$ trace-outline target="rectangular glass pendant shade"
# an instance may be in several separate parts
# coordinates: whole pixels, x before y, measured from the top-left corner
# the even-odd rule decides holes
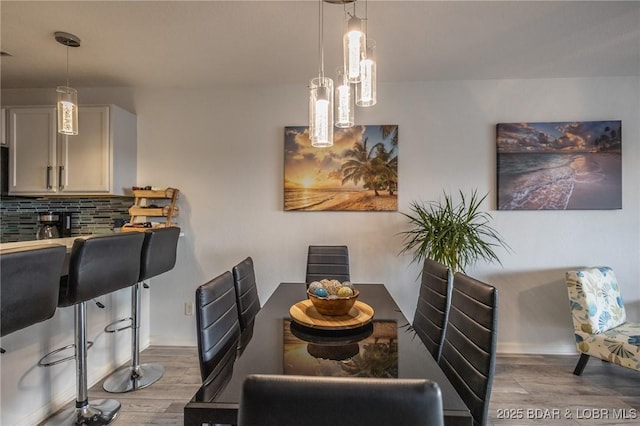
[[[347,128],[352,127],[355,123],[354,115],[355,105],[355,97],[352,88],[347,79],[345,70],[341,67],[338,67],[337,72],[338,73],[337,84],[335,91],[335,112],[334,116],[335,120],[335,126],[339,128]]]
[[[367,107],[375,105],[377,101],[376,72],[375,49],[375,42],[370,39],[367,42],[367,51],[366,58],[360,62],[360,67],[361,79],[356,89],[356,105],[362,107]]]
[[[315,77],[310,82],[309,113],[309,136],[312,146],[317,147],[329,147],[333,145],[334,109],[333,103],[334,99],[333,84],[333,80],[326,77]]]
[[[361,20],[356,17],[352,17],[348,22],[348,27],[343,39],[343,47],[344,63],[346,70],[349,83],[355,83],[359,82],[361,78],[360,71],[360,62],[364,57],[366,53],[366,37],[361,27]]]
[[[63,86],[59,86],[57,89],[57,123],[58,133],[69,135],[78,135],[78,114],[77,91],[71,87]]]

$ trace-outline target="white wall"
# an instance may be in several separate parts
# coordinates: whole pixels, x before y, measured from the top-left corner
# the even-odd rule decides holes
[[[496,226],[513,249],[513,253],[501,253],[504,267],[479,264],[469,273],[498,287],[500,293],[499,350],[511,352],[574,352],[574,346],[563,272],[576,266],[610,264],[620,279],[631,317],[638,320],[640,237],[639,159],[639,78],[438,82],[382,86],[378,106],[357,116],[357,122],[369,124],[400,124],[399,208],[406,212],[409,201],[439,198],[442,191],[477,190],[491,193],[486,208],[492,211]],[[139,123],[139,184],[174,185],[182,190],[180,223],[186,228],[178,268],[152,287],[153,344],[195,344],[193,318],[184,317],[181,301],[191,300],[196,286],[228,269],[247,255],[253,256],[263,303],[280,281],[303,281],[307,244],[348,243],[354,282],[386,282],[409,319],[415,307],[417,265],[411,265],[409,256],[397,256],[406,222],[399,213],[313,212],[286,212],[282,210],[283,125],[306,125],[306,89],[290,87],[184,91],[139,91],[135,97]],[[495,123],[503,122],[585,120],[621,119],[623,123],[623,209],[610,211],[495,211]]]
[[[494,215],[494,225],[513,249],[513,253],[499,252],[504,266],[479,264],[467,272],[498,287],[500,300],[499,352],[551,353],[575,351],[564,281],[564,271],[578,266],[609,264],[617,272],[631,320],[640,320],[640,289],[636,283],[640,272],[640,174],[636,166],[640,161],[639,97],[640,77],[621,78],[459,81],[380,85],[379,104],[370,110],[358,110],[358,124],[399,124],[399,206],[405,212],[411,200],[432,200],[446,191],[478,189],[480,193],[490,193],[485,207]],[[341,243],[349,244],[353,282],[383,282],[388,286],[408,318],[412,318],[417,290],[418,265],[411,264],[409,256],[397,256],[406,222],[398,212],[283,212],[283,126],[307,124],[307,94],[304,86],[284,86],[188,90],[116,89],[80,90],[81,103],[117,103],[138,115],[138,185],[175,186],[181,190],[179,222],[185,233],[179,244],[179,259],[175,270],[153,280],[151,291],[151,344],[195,345],[195,319],[184,315],[184,302],[193,300],[194,288],[235,265],[246,256],[254,257],[260,297],[263,304],[280,281],[304,281],[307,245]],[[593,120],[623,120],[623,210],[603,211],[495,211],[495,125],[499,122]],[[36,103],[43,91],[3,91],[3,104]]]

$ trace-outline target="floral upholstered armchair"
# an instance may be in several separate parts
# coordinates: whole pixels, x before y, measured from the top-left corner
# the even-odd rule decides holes
[[[591,356],[626,367],[636,370],[640,370],[640,324],[626,322],[626,312],[621,298],[618,284],[613,271],[610,267],[598,267],[566,272],[566,279],[570,305],[574,327],[577,348],[581,355],[574,371],[575,376],[581,374]]]

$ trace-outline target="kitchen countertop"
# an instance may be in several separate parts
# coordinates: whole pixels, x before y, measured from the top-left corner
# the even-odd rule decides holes
[[[75,240],[80,238],[84,239],[95,236],[104,235],[109,235],[107,234],[92,234],[90,235],[83,235],[53,239],[37,240],[14,242],[0,243],[0,254],[26,250],[37,247],[45,246],[53,244],[64,245],[67,249],[67,253],[70,253],[72,247]],[[184,236],[184,232],[180,232],[180,237]]]
[[[71,249],[75,240],[79,238],[87,238],[93,235],[85,235],[83,236],[77,236],[61,238],[41,240],[24,241],[18,242],[0,243],[0,254],[14,252],[42,246],[46,246],[54,244],[67,246],[67,252],[70,252]]]

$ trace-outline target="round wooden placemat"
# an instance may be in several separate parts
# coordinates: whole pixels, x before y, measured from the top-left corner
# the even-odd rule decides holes
[[[329,316],[318,313],[311,301],[307,299],[296,303],[290,307],[290,313],[292,320],[307,327],[323,329],[348,329],[360,327],[368,323],[372,320],[374,313],[373,308],[365,303],[360,301],[356,301],[352,309],[346,315],[334,316]]]

